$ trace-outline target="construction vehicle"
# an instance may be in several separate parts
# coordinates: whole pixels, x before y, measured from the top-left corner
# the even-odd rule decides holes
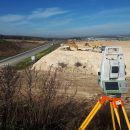
[[[102,44],[98,42],[99,43],[95,43],[94,45],[92,45],[93,50],[94,49],[97,48],[95,49],[100,49],[102,45]]]
[[[64,44],[65,47],[66,45],[69,50],[73,50],[74,47],[77,51],[78,50],[78,46],[75,42],[74,40],[69,41],[71,40],[67,40]]]
[[[93,49],[93,50],[96,49],[101,49],[102,45],[101,43],[97,42],[95,43],[86,43],[85,46],[87,46]]]

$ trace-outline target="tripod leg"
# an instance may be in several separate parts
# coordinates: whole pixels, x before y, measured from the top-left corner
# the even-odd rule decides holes
[[[98,101],[94,108],[92,110],[89,114],[81,125],[79,129],[80,130],[85,130],[85,129],[90,122],[97,112],[101,107],[102,106],[100,102]]]
[[[112,103],[110,101],[110,106],[112,119],[113,126],[113,130],[116,130],[115,120],[114,115],[114,111],[112,105]]]
[[[125,110],[124,106],[122,106],[122,109],[126,122],[129,129],[130,130],[130,125],[127,114]]]
[[[117,108],[114,108],[115,114],[119,125],[120,129],[121,130],[120,118],[118,112]]]

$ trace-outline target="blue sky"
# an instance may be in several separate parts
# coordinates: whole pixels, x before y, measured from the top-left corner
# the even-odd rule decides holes
[[[25,35],[39,36],[48,37],[56,37],[79,36],[102,35],[129,35],[130,33],[130,0],[0,0],[0,33],[4,34]]]

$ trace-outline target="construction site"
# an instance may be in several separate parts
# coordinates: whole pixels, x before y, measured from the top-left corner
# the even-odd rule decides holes
[[[20,127],[26,129],[30,129],[34,128],[38,129],[42,129],[43,127],[48,130],[60,130],[58,129],[67,130],[85,130],[85,128],[79,128],[82,123],[91,110],[98,100],[104,94],[98,82],[98,73],[100,69],[101,65],[102,57],[103,52],[106,47],[116,46],[120,46],[123,50],[124,57],[126,68],[126,79],[128,83],[128,88],[129,90],[130,78],[130,63],[129,59],[130,53],[129,49],[130,47],[129,41],[109,40],[91,40],[74,40],[70,39],[62,42],[58,48],[50,53],[44,56],[39,60],[33,63],[24,70],[20,70],[16,71],[15,69],[8,66],[0,70],[0,78],[2,99],[1,101],[5,103],[5,106],[2,106],[1,111],[7,111],[2,114],[1,121],[1,128],[5,128]],[[113,128],[111,120],[111,116],[108,108],[106,111],[106,107],[103,107],[98,113],[92,122],[88,125],[87,130],[101,130],[106,129],[110,130]],[[122,95],[128,117],[130,120],[130,90],[128,92]],[[123,130],[127,130],[126,125],[125,123],[122,123]],[[4,123],[5,116],[8,122]],[[9,101],[12,104],[8,105]],[[4,87],[9,85],[11,87]],[[116,126],[118,123],[116,120]],[[12,110],[15,109],[15,111]],[[9,124],[12,123],[12,125]]]
[[[130,0],[48,0],[33,1],[23,0],[22,1],[16,0],[1,0],[0,5],[0,130],[130,130]]]
[[[61,47],[44,57],[34,64],[32,68],[35,68],[35,70],[40,71],[47,71],[51,66],[53,69],[57,68],[61,69],[62,73],[62,78],[64,78],[65,82],[69,82],[70,79],[72,83],[72,80],[76,79],[73,84],[70,88],[71,92],[75,87],[79,90],[77,91],[81,97],[86,97],[87,95],[91,95],[92,97],[96,94],[97,95],[101,93],[101,91],[97,83],[97,75],[100,68],[102,53],[102,48],[105,46],[120,46],[122,47],[124,52],[125,62],[127,67],[126,67],[128,82],[130,82],[129,80],[130,74],[130,64],[128,59],[130,54],[129,50],[130,44],[129,46],[129,41],[115,41],[117,40],[109,41],[89,41],[91,42],[85,41],[77,41],[69,40],[62,44],[61,43]],[[130,94],[127,94],[126,97]]]

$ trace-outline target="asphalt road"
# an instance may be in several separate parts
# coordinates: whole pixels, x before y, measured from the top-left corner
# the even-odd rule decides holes
[[[54,42],[53,40],[52,42],[48,42],[47,44],[37,47],[25,52],[19,54],[11,57],[5,58],[7,59],[0,60],[0,67],[4,66],[5,65],[14,65],[18,63],[28,57],[35,55],[35,54],[47,49],[48,48],[52,46],[54,44],[59,44],[62,42],[60,41],[56,41]]]

